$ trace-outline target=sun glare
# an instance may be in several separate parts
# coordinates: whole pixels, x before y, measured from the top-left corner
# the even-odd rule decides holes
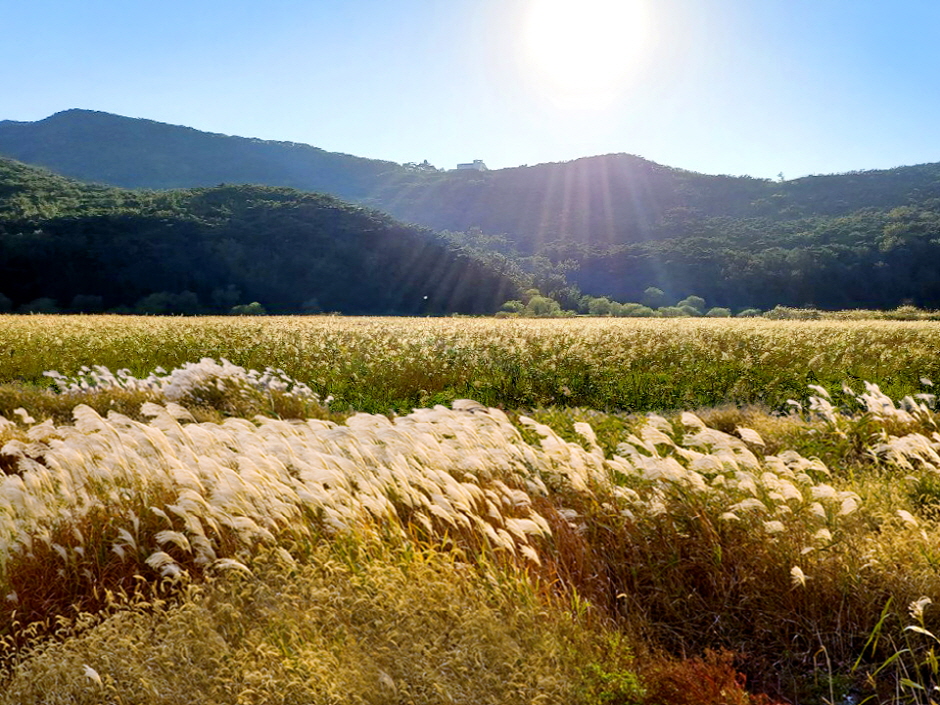
[[[556,103],[571,107],[602,107],[617,97],[637,62],[647,31],[642,4],[637,0],[531,0],[525,19],[524,44],[526,60],[538,79],[540,87]]]

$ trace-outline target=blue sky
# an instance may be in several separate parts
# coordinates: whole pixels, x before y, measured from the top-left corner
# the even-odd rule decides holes
[[[9,0],[0,4],[0,119],[36,120],[71,107],[94,109],[229,134],[309,143],[325,149],[400,162],[428,160],[441,168],[480,158],[493,169],[616,152],[636,154],[663,164],[708,173],[792,178],[805,175],[940,161],[940,1],[922,0],[595,0],[598,20],[583,21],[584,0],[234,0],[82,0]],[[586,85],[595,72],[604,84],[604,100],[561,100],[558,85],[547,80],[546,50],[575,66]],[[563,18],[552,37],[541,37],[541,59],[532,54],[533,3],[553,3]],[[577,38],[557,29],[580,28]],[[615,76],[608,64],[624,60]]]

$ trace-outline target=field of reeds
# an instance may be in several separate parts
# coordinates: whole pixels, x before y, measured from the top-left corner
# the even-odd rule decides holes
[[[940,380],[940,332],[931,323],[806,321],[374,319],[314,318],[195,319],[27,316],[0,320],[0,703],[603,703],[642,705],[813,703],[927,703],[937,700],[940,667],[940,530],[940,435],[932,380]]]
[[[106,316],[35,316],[0,316],[0,380],[48,386],[44,371],[55,370],[68,375],[98,365],[144,377],[160,366],[169,370],[202,358],[225,359],[249,369],[278,368],[311,387],[322,398],[333,397],[332,409],[396,413],[464,397],[506,409],[562,406],[614,411],[674,410],[712,407],[728,402],[784,408],[788,399],[806,399],[810,383],[838,393],[844,383],[873,382],[894,399],[923,391],[920,378],[940,378],[940,329],[935,322],[688,319],[653,320],[593,319],[554,320],[434,319],[311,317],[197,318]],[[0,413],[5,413],[4,399],[0,396]]]

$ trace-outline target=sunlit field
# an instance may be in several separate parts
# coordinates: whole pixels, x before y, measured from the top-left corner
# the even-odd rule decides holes
[[[0,328],[0,703],[612,703],[622,705],[753,705],[775,703],[929,703],[939,675],[940,569],[940,436],[934,395],[940,337],[933,323],[797,321],[609,320],[524,321],[468,319],[5,317]]]
[[[332,409],[376,412],[403,411],[465,397],[506,409],[554,406],[574,406],[605,410],[641,411],[712,407],[727,402],[784,408],[788,399],[803,399],[812,383],[836,393],[844,382],[872,381],[894,398],[923,391],[920,378],[940,377],[940,327],[933,322],[580,319],[567,321],[310,317],[235,318],[174,318],[106,316],[4,316],[0,318],[0,379],[48,386],[47,369],[73,375],[83,366],[103,365],[115,371],[124,367],[140,377],[161,366],[168,369],[209,356],[253,369],[278,368],[307,384],[322,397],[333,396]]]

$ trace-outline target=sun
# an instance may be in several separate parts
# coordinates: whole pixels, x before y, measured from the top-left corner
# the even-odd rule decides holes
[[[530,0],[524,21],[523,40],[526,61],[542,89],[557,103],[577,107],[596,107],[606,105],[620,94],[639,58],[647,33],[647,23],[642,2],[638,0]]]

